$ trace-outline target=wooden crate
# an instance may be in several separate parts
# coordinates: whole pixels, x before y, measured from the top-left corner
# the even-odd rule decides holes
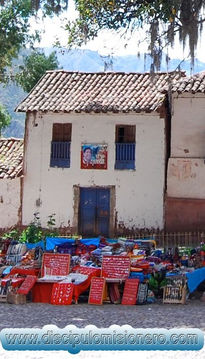
[[[181,289],[180,287],[178,288],[175,286],[168,285],[163,288],[163,303],[174,304],[185,304],[186,302],[186,285],[184,285]]]
[[[26,295],[22,294],[20,294],[9,292],[7,295],[7,302],[11,304],[25,304],[26,302]]]
[[[6,303],[7,301],[7,295],[0,295],[0,303]]]

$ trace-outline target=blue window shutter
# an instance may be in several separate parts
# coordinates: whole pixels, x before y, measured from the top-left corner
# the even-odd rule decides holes
[[[51,144],[51,150],[50,167],[56,167],[69,168],[70,166],[70,142],[60,142],[52,141]]]
[[[115,151],[115,169],[135,169],[135,143],[116,143],[115,146],[116,146]]]

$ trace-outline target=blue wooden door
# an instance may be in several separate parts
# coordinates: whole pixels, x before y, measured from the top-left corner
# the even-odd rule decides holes
[[[110,207],[110,190],[105,188],[80,188],[80,199],[79,222],[79,232],[84,236],[98,236],[100,235],[109,236],[109,229]]]

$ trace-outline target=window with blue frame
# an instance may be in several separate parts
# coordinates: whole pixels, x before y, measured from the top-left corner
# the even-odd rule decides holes
[[[72,125],[69,123],[64,124],[60,123],[54,123],[53,126],[51,148],[50,167],[54,167],[69,168],[70,166],[70,151],[71,137]]]
[[[128,169],[135,169],[135,135],[136,129],[134,125],[118,125],[116,126],[115,147],[115,169],[125,170]]]

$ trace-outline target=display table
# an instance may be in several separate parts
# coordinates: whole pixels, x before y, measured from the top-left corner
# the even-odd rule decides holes
[[[32,301],[35,302],[47,303],[51,303],[51,297],[53,286],[56,283],[58,283],[62,281],[64,277],[62,276],[61,280],[60,278],[51,278],[47,279],[39,278],[32,289]]]
[[[35,284],[32,290],[32,301],[35,302],[47,303],[51,303],[51,297],[53,286],[55,282],[61,283],[58,281],[41,281],[41,279],[39,279]],[[92,277],[99,277],[102,270],[98,268],[94,268],[82,267],[79,266],[75,268],[75,272],[88,275],[88,278],[83,282],[79,284],[74,284],[73,298],[75,302],[76,303],[77,303],[80,295],[90,287]]]

